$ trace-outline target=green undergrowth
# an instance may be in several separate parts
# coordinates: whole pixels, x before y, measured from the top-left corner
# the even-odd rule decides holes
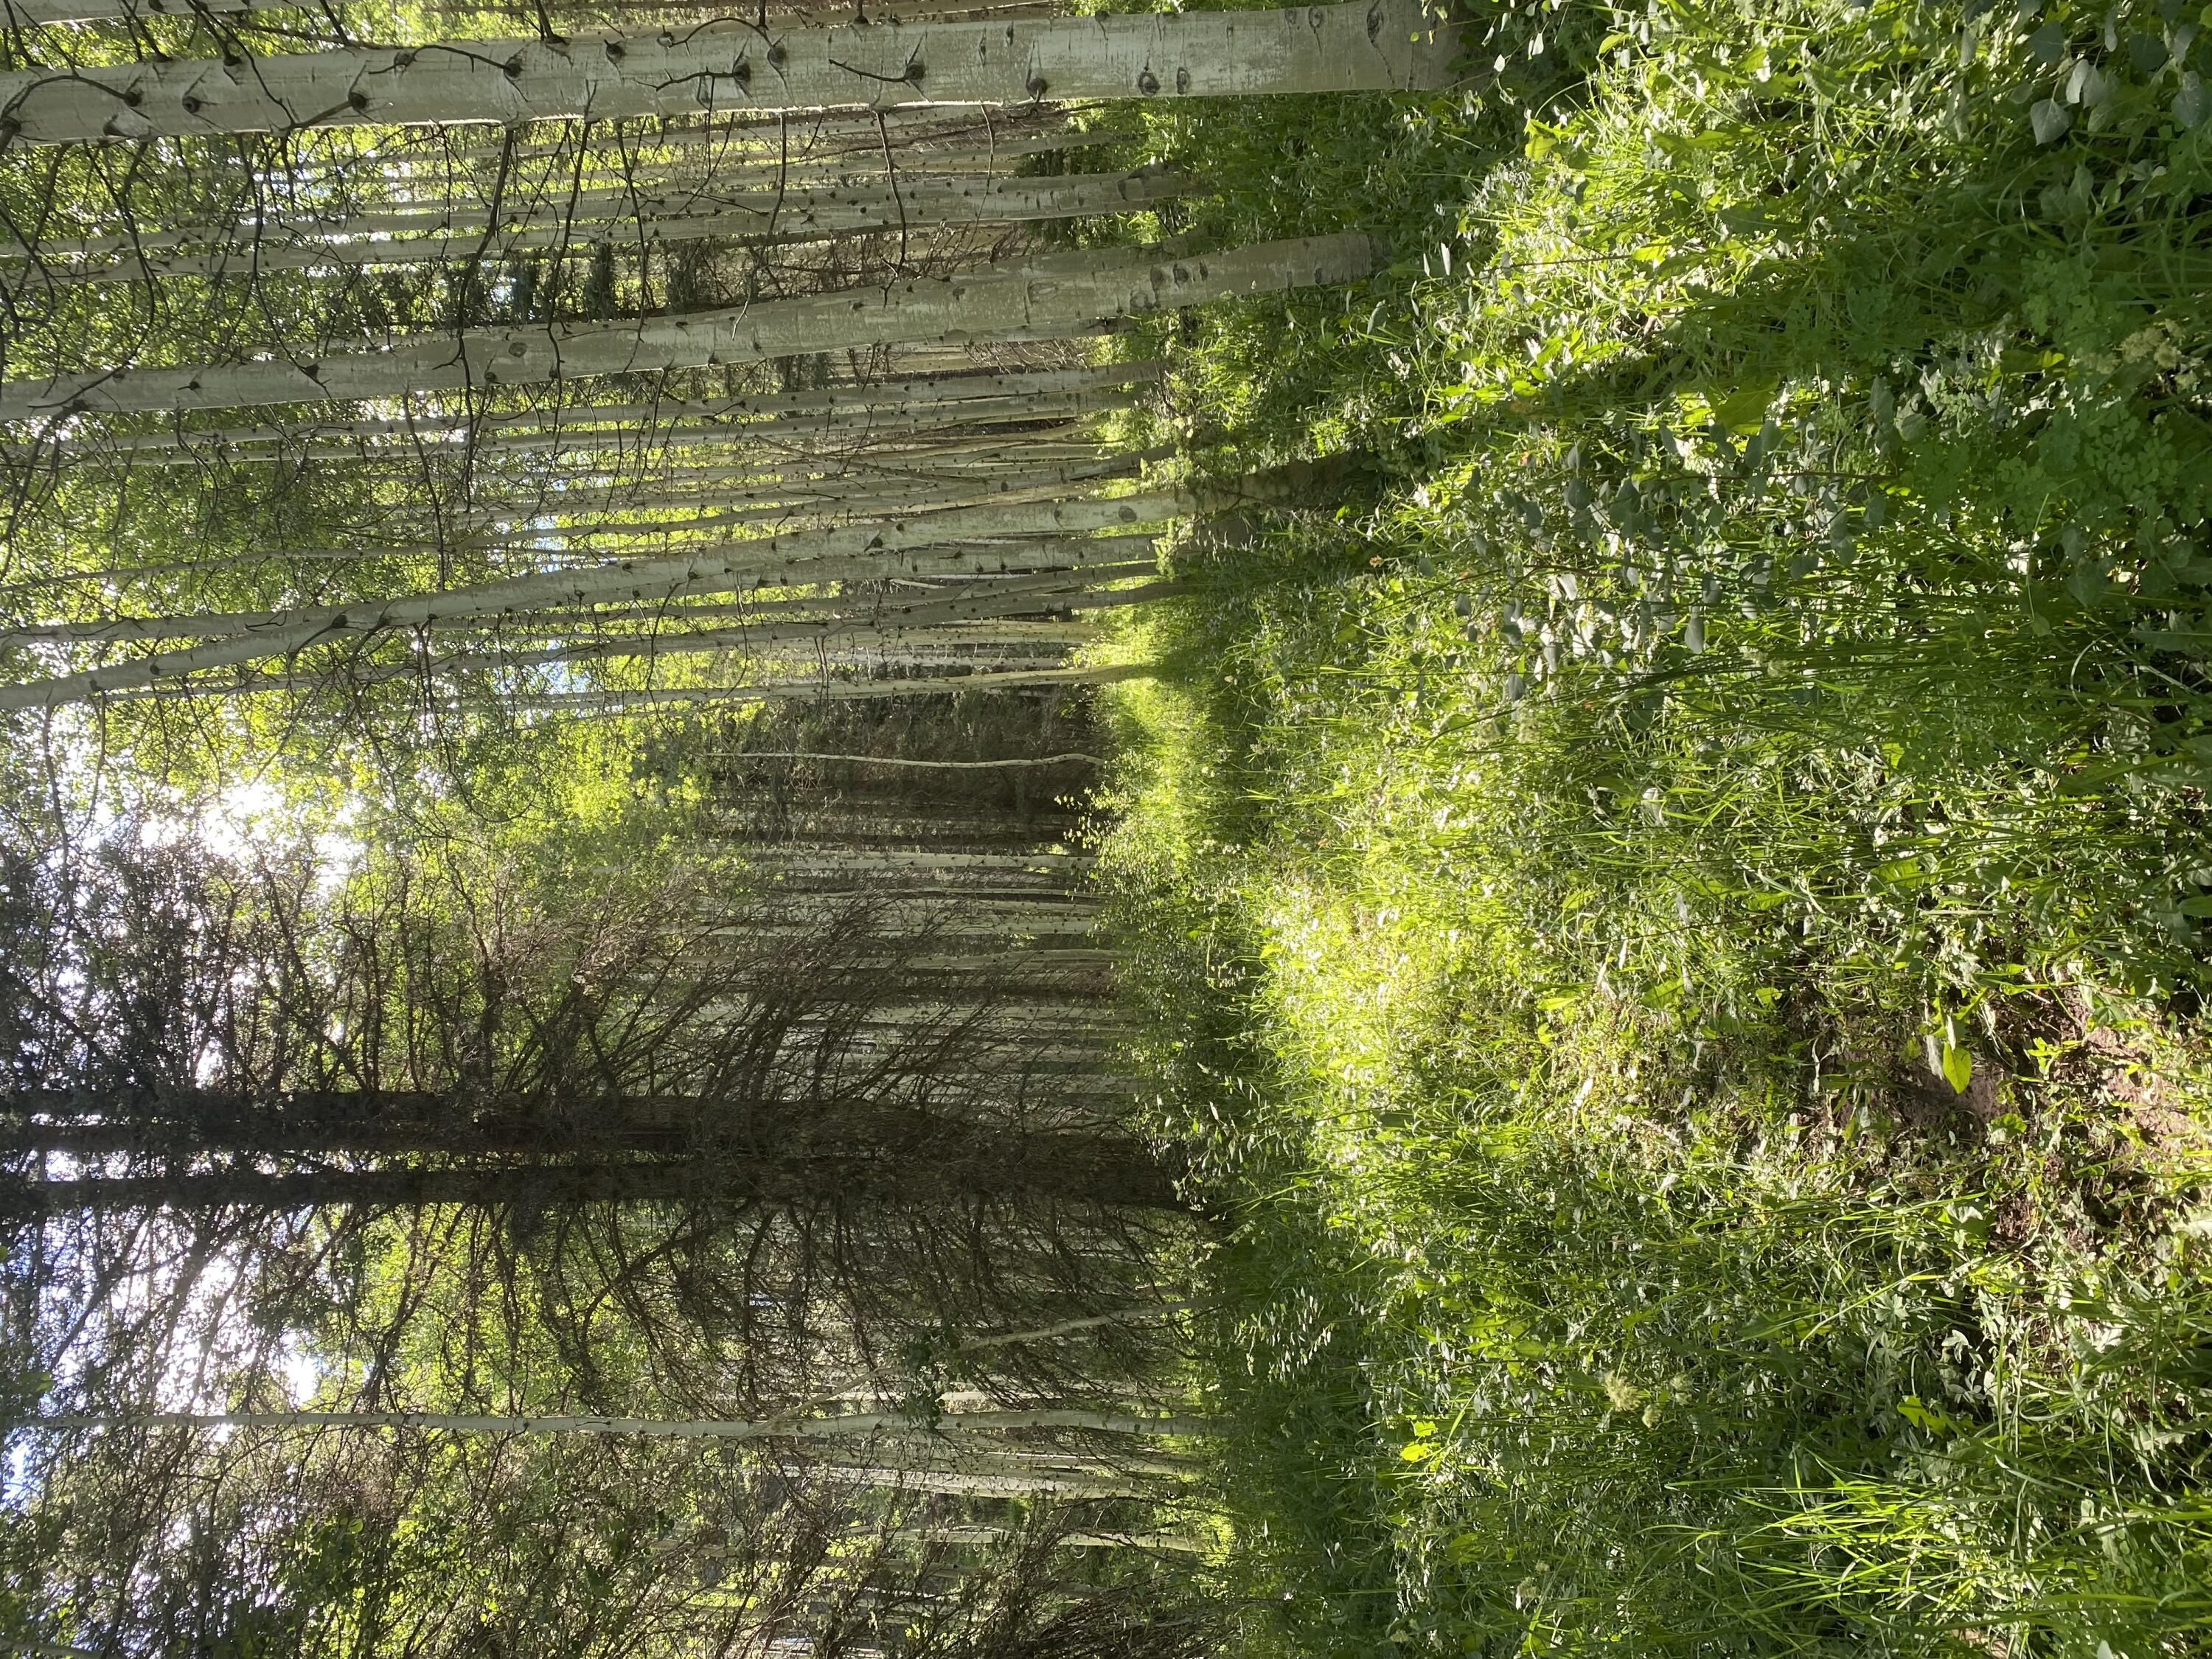
[[[2203,1000],[2212,977],[2212,676],[2211,18],[2182,5],[1675,4],[1482,11],[1469,26],[1478,90],[1346,109],[1174,110],[1155,119],[1150,154],[1209,166],[1218,191],[1158,229],[1209,238],[1364,227],[1386,250],[1370,283],[1162,326],[1131,345],[1170,361],[1169,427],[1204,473],[1342,450],[1366,456],[1376,490],[1181,559],[1188,597],[1128,621],[1110,649],[1159,673],[1113,688],[1121,817],[1105,848],[1166,1122],[1235,1230],[1213,1263],[1224,1388],[1242,1427],[1226,1474],[1253,1652],[2180,1655],[2212,1644],[2212,1116]]]

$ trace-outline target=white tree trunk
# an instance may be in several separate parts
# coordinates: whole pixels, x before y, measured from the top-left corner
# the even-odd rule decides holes
[[[1147,14],[769,32],[728,19],[682,32],[595,34],[570,40],[459,41],[410,48],[357,48],[254,59],[233,67],[214,60],[158,60],[128,65],[0,73],[0,130],[28,143],[58,143],[290,131],[313,126],[428,125],[689,115],[734,109],[974,104],[1017,106],[1038,101],[1430,88],[1446,84],[1455,41],[1406,0],[1355,0],[1354,3],[1273,10]]]
[[[512,143],[505,128],[447,127],[369,136],[356,153],[297,158],[287,175],[307,183],[365,173],[399,188],[427,179],[442,187],[458,168],[481,171],[503,159],[511,167],[556,160],[566,175],[589,182],[670,173],[697,178],[720,176],[722,169],[770,163],[833,170],[861,161],[880,167],[887,144],[897,166],[965,165],[975,160],[994,167],[1002,158],[1096,146],[1127,133],[1071,128],[1066,111],[1049,105],[1022,109],[918,107],[885,112],[757,110],[687,120],[664,118],[619,131],[620,143],[581,144],[565,132],[551,143]]]
[[[919,696],[1036,689],[1055,686],[1108,684],[1152,677],[1159,671],[1150,663],[1097,667],[1072,667],[859,682],[823,681],[772,683],[719,687],[693,687],[517,695],[502,700],[514,707],[580,714],[629,714],[664,708],[689,708],[787,701],[861,701]],[[917,965],[958,970],[990,969],[1003,965],[988,957],[934,957]],[[1075,953],[1087,963],[1094,953]]]
[[[1203,1540],[1192,1535],[1162,1532],[1110,1532],[1081,1531],[1060,1534],[1054,1540],[1058,1547],[1082,1548],[1124,1547],[1204,1554],[1211,1547]],[[1021,1533],[1012,1528],[976,1523],[927,1524],[899,1529],[902,1533],[944,1543],[994,1546],[1018,1538]]]
[[[241,209],[237,218],[216,222],[145,223],[129,233],[60,234],[0,246],[0,258],[20,259],[33,249],[42,256],[109,257],[201,244],[235,245],[274,235],[301,239],[488,227],[487,209],[502,154],[509,172],[507,224],[532,222],[557,213],[583,220],[702,211],[766,192],[882,189],[890,179],[927,186],[1017,179],[1012,167],[1024,157],[1098,148],[1127,135],[1081,131],[1004,135],[980,143],[907,143],[891,131],[890,160],[871,119],[864,139],[825,147],[810,143],[811,118],[795,144],[779,144],[775,129],[742,145],[721,144],[710,154],[676,145],[683,132],[637,134],[628,148],[589,149],[581,155],[494,143],[477,149],[449,137],[416,159],[371,147],[345,167],[323,170],[339,182],[321,191],[301,187],[314,182],[313,163],[298,160],[269,181],[287,200],[326,200],[330,205]],[[514,178],[533,155],[551,160],[543,176]]]
[[[1122,1475],[1041,1472],[1009,1474],[971,1470],[908,1469],[894,1467],[840,1465],[835,1474],[852,1484],[916,1492],[990,1497],[1056,1497],[1072,1498],[1142,1498],[1160,1497],[1158,1484]]]
[[[969,761],[938,760],[846,753],[747,750],[731,757],[745,760],[763,759],[797,760],[934,770],[987,770],[1039,767],[1075,763],[1104,764],[1103,757],[1079,750],[1044,756]],[[1126,1322],[1136,1315],[1113,1315],[1073,1322],[1056,1328],[1043,1334],[1054,1334],[1097,1324]],[[1035,1334],[1023,1333],[961,1344],[962,1349],[1035,1340]]]
[[[465,428],[427,428],[412,438],[305,440],[252,446],[179,444],[175,434],[118,451],[134,466],[177,468],[215,465],[246,465],[260,460],[307,461],[418,467],[428,462],[457,463],[465,454],[483,462],[532,456],[640,457],[653,453],[755,447],[773,453],[831,457],[876,438],[929,443],[965,432],[989,433],[1010,425],[1051,422],[1070,430],[1093,416],[1139,407],[1142,395],[1133,391],[1048,393],[916,409],[857,409],[848,414],[818,414],[757,423],[655,422],[648,412],[645,423],[627,428],[600,424],[471,432]],[[107,447],[80,440],[64,453],[97,457]],[[29,459],[19,446],[15,459]]]
[[[784,599],[737,599],[695,603],[620,605],[586,611],[548,609],[528,613],[530,625],[549,630],[618,626],[657,626],[744,618],[769,619],[848,612],[880,597],[887,602],[975,598],[1004,593],[1052,594],[1158,573],[1152,537],[1123,538],[1070,538],[1061,543],[1036,543],[1018,574],[955,573],[946,577],[842,582],[836,590]],[[428,624],[434,633],[505,627],[505,620],[463,619]],[[213,637],[233,629],[227,625],[213,634],[179,630],[164,638]],[[184,624],[184,619],[164,619],[162,625]],[[1112,556],[1121,552],[1146,556]]]
[[[0,19],[13,26],[183,17],[203,12],[222,16],[262,10],[297,9],[301,0],[0,0],[6,8]],[[872,17],[933,16],[947,11],[1000,14],[1036,9],[1029,0],[1006,0],[1006,3],[983,3],[965,7],[945,7],[929,0],[871,0],[866,9]],[[841,10],[843,7],[817,8],[778,1],[770,9],[775,12],[811,12],[817,9]],[[628,8],[617,3],[613,9],[652,11],[669,9],[659,0]],[[513,5],[503,9],[518,15],[528,15],[527,9]]]
[[[581,425],[543,430],[471,431],[464,428],[426,428],[410,439],[303,441],[276,447],[181,446],[173,434],[155,443],[125,450],[135,465],[179,467],[209,465],[214,451],[233,465],[264,459],[311,460],[419,466],[425,459],[543,455],[590,455],[609,452],[634,454],[713,446],[719,449],[750,445],[829,453],[827,446],[848,447],[868,437],[905,435],[921,441],[960,431],[1046,421],[1075,423],[1090,416],[1136,407],[1142,398],[1133,390],[1034,394],[906,410],[863,407],[765,422],[702,424],[691,422],[655,423],[648,409],[644,426]],[[94,453],[105,447],[89,443],[81,447]]]
[[[892,179],[905,194],[909,179],[918,194],[1018,183],[1036,187],[1085,176],[1075,173],[1018,179],[1005,165],[1025,155],[1097,146],[1112,137],[1079,131],[1005,137],[984,147],[893,148],[888,174],[880,137],[871,129],[864,146],[783,155],[772,143],[714,156],[584,158],[586,181],[611,176],[613,182],[579,182],[572,172],[520,191],[528,207],[494,217],[488,207],[460,205],[471,191],[480,203],[490,186],[485,179],[455,179],[453,148],[441,148],[436,167],[415,178],[397,164],[379,166],[375,192],[358,192],[365,204],[334,214],[267,212],[225,222],[142,227],[128,234],[42,237],[31,245],[0,246],[0,260],[113,258],[204,245],[239,249],[252,244],[526,227],[543,224],[690,216],[717,210],[766,210],[762,198],[781,195],[795,208],[806,199],[886,192]],[[1139,169],[1138,187],[1169,191],[1167,174]],[[645,142],[659,147],[683,135],[655,135]],[[295,168],[286,181],[297,185],[301,175]]]
[[[937,583],[1004,578],[1016,573],[1099,569],[1104,577],[1144,574],[1154,567],[1149,554],[1156,538],[1149,533],[1116,537],[1013,534],[986,539],[980,531],[974,540],[956,539],[896,550],[887,557],[877,554],[826,559],[808,565],[805,583],[890,580]],[[63,581],[120,582],[136,576],[172,575],[196,570],[250,569],[275,558],[348,562],[386,556],[416,556],[439,552],[439,547],[426,543],[342,550],[300,550],[249,557],[173,562],[146,568],[115,567],[20,584],[22,587],[54,586]],[[542,569],[550,556],[568,551],[538,546],[527,555],[532,570]],[[749,544],[725,543],[704,547],[707,553],[725,554]],[[489,544],[464,540],[444,550],[484,550]],[[262,626],[283,613],[228,613],[253,616]],[[426,627],[477,626],[476,623],[432,622]],[[655,595],[642,603],[657,605],[677,595]],[[722,592],[757,585],[741,580]],[[163,637],[204,637],[196,632]],[[604,603],[629,604],[620,598]],[[88,639],[109,637],[95,632]]]
[[[447,519],[450,532],[476,526],[523,525],[512,538],[535,544],[549,538],[595,534],[647,535],[678,526],[632,515],[673,511],[733,509],[706,522],[711,526],[784,520],[809,516],[873,517],[989,499],[1031,500],[1080,484],[1131,475],[1162,453],[1148,451],[1079,461],[1011,458],[1005,463],[947,464],[909,467],[854,465],[842,475],[814,470],[763,473],[757,469],[700,469],[691,473],[614,483],[583,483],[572,492],[543,488],[523,499],[498,501]]]
[[[698,430],[744,432],[751,422],[790,420],[806,431],[866,424],[893,415],[950,411],[948,420],[1037,396],[1079,394],[1157,382],[1164,375],[1164,363],[1147,360],[1075,368],[914,376],[815,392],[748,394],[713,401],[672,398],[648,402],[550,404],[541,409],[489,412],[430,409],[410,416],[283,425],[163,429],[141,433],[84,433],[53,441],[65,453],[106,451],[131,453],[203,446],[299,445],[334,437],[412,441],[428,436],[477,437],[486,442],[509,434],[538,441],[605,427],[617,435],[658,435],[669,422],[720,422]]]
[[[1069,175],[1040,180],[937,181],[850,190],[792,190],[690,215],[653,214],[596,223],[556,207],[520,226],[494,226],[481,210],[443,216],[448,225],[426,224],[419,235],[343,234],[333,240],[283,240],[249,234],[213,252],[135,252],[104,263],[56,264],[50,249],[40,248],[39,283],[98,284],[184,277],[389,266],[559,249],[582,256],[597,237],[655,245],[720,238],[755,243],[956,226],[1026,222],[1121,213],[1151,206],[1185,193],[1188,182],[1173,174]]]
[[[818,642],[829,651],[848,653],[871,641],[903,640],[911,645],[957,642],[959,636],[946,632],[947,623],[977,624],[963,631],[974,644],[996,647],[1017,643],[1073,642],[1089,632],[1082,623],[999,622],[1008,613],[1042,610],[1097,611],[1145,603],[1186,592],[1182,583],[1162,581],[1125,589],[1018,594],[1004,599],[958,600],[896,608],[890,611],[682,633],[647,633],[590,638],[534,648],[471,651],[354,669],[348,683],[450,675],[477,670],[636,659],[653,661],[699,653],[745,653],[800,641]],[[313,675],[221,688],[224,691],[294,689],[318,683]],[[817,651],[799,660],[821,660]]]
[[[458,618],[514,616],[551,606],[649,600],[830,580],[820,566],[840,559],[863,563],[879,577],[901,574],[890,555],[946,538],[998,533],[1065,535],[1127,526],[1176,516],[1193,504],[1191,496],[1172,489],[1116,498],[1010,506],[988,505],[916,515],[903,521],[838,527],[728,544],[719,550],[538,573],[432,593],[274,614],[244,636],[82,672],[0,689],[0,708],[51,708],[222,667],[236,667],[328,643]]]
[[[1051,668],[1065,662],[1068,648],[1092,636],[1093,630],[1080,623],[1007,622],[961,626],[920,623],[893,628],[834,625],[810,630],[793,626],[708,635],[635,636],[509,651],[490,650],[349,668],[342,683],[354,688],[392,681],[449,678],[462,672],[635,659],[650,665],[690,654],[732,653],[750,659],[750,671],[785,672],[795,681],[811,684],[828,667],[944,666],[974,661],[999,667]],[[115,693],[116,701],[161,701],[310,690],[332,683],[326,675],[295,674]],[[1156,592],[1133,590],[1066,602],[1070,608],[1097,609],[1145,602],[1176,590],[1163,583]],[[792,653],[790,645],[806,642],[813,648]]]
[[[342,606],[270,613],[245,636],[0,690],[0,709],[58,707],[223,667],[234,667],[398,627],[432,627],[464,619],[518,616],[553,607],[652,603],[768,586],[801,586],[835,580],[884,580],[921,574],[967,574],[1023,568],[1025,559],[1069,568],[1125,561],[1141,538],[1094,536],[1197,513],[1273,501],[1309,483],[1310,469],[1295,466],[1194,493],[1170,487],[1123,496],[1028,503],[992,503],[919,513],[896,520],[830,527],[700,547],[684,554],[531,573],[454,589]]]
[[[234,365],[132,368],[0,383],[0,421],[40,420],[89,411],[181,410],[308,402],[394,399],[424,392],[561,380],[589,375],[710,368],[781,356],[910,342],[1030,337],[1089,328],[1108,319],[1141,315],[1233,296],[1349,282],[1368,273],[1372,252],[1364,236],[1342,235],[1276,242],[1159,262],[1141,257],[1050,259],[1028,270],[902,280],[887,286],[772,301],[737,309],[601,324],[473,328],[401,339],[385,350],[338,353],[320,362],[265,361]]]

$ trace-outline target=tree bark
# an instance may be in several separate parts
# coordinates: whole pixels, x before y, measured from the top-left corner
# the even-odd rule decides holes
[[[1128,560],[1114,565],[1080,564],[1066,569],[949,585],[878,589],[780,600],[535,611],[487,623],[476,618],[448,619],[428,625],[437,633],[507,628],[541,634],[590,629],[599,638],[611,626],[645,627],[658,630],[696,622],[775,628],[792,623],[828,628],[858,619],[878,625],[929,614],[958,617],[1053,609],[1060,595],[1081,593],[1091,582],[1156,573],[1157,561]],[[0,649],[35,642],[101,643],[216,638],[252,632],[282,620],[284,613],[259,612],[29,624],[0,630]],[[1118,544],[1150,545],[1149,538],[1116,538]]]
[[[1131,212],[1184,194],[1188,181],[1170,174],[1066,175],[1042,179],[928,182],[842,190],[794,189],[768,193],[751,203],[707,204],[714,210],[690,214],[647,213],[594,222],[555,207],[534,222],[497,227],[483,211],[436,216],[419,235],[357,234],[317,241],[248,234],[215,251],[162,252],[140,249],[103,264],[57,263],[51,251],[40,248],[36,282],[79,285],[399,265],[473,258],[498,259],[528,252],[562,251],[580,257],[599,239],[659,245],[720,238],[751,245],[953,226],[1021,223]]]
[[[1015,106],[1054,100],[1419,89],[1445,86],[1456,40],[1405,0],[1355,0],[1355,3],[1272,10],[1146,14],[768,32],[727,19],[680,33],[599,33],[568,40],[462,40],[417,47],[340,49],[250,60],[233,67],[214,60],[159,60],[118,66],[0,73],[0,132],[39,143],[295,131],[313,126],[430,125],[679,116],[734,109],[980,104]]]
[[[781,1441],[912,1439],[926,1443],[933,1431],[901,1413],[868,1413],[831,1418],[787,1417],[752,1419],[661,1419],[590,1415],[495,1415],[412,1412],[299,1411],[272,1412],[71,1413],[21,1418],[0,1424],[0,1428],[57,1431],[82,1430],[373,1427],[473,1434],[575,1433],[665,1437]],[[1000,1431],[1068,1428],[1115,1434],[1218,1435],[1223,1430],[1215,1419],[1050,1407],[945,1413],[935,1425],[943,1431]]]
[[[474,431],[459,425],[432,422],[404,438],[255,439],[252,449],[194,441],[190,434],[149,444],[106,445],[96,438],[67,447],[76,455],[100,459],[109,450],[134,466],[192,468],[309,460],[412,468],[471,458],[482,463],[507,457],[611,455],[618,461],[635,460],[651,453],[711,448],[722,454],[751,447],[781,453],[836,459],[872,441],[926,442],[970,434],[1012,442],[1073,428],[1093,416],[1138,407],[1142,399],[1134,391],[1097,391],[1033,394],[908,409],[857,406],[850,413],[820,413],[756,422],[677,422],[646,409],[641,427],[591,425]]]
[[[1103,757],[1085,752],[1070,752],[1039,757],[1024,757],[990,760],[935,760],[858,754],[774,750],[746,750],[726,757],[744,760],[769,759],[797,760],[937,770],[1003,769],[1079,763],[1095,765],[1103,764]]]
[[[425,392],[565,380],[582,376],[713,367],[856,347],[951,339],[1036,337],[1090,328],[1108,319],[1140,315],[1236,296],[1349,282],[1368,273],[1372,252],[1364,236],[1342,235],[1275,242],[1170,261],[1087,257],[1042,260],[1029,270],[988,271],[946,279],[911,277],[887,286],[759,303],[750,307],[601,324],[478,327],[403,338],[385,350],[343,352],[313,363],[282,361],[114,370],[0,383],[0,421],[43,420],[88,412],[183,410],[313,402],[395,399]]]
[[[970,1470],[909,1469],[878,1466],[838,1466],[836,1474],[855,1485],[979,1497],[1056,1497],[1066,1498],[1157,1498],[1160,1494],[1158,1484],[1125,1476],[1039,1471],[1033,1474],[1012,1474]]]
[[[301,0],[0,0],[0,22],[10,27],[189,17],[203,13],[228,17],[259,10],[296,9]],[[1005,3],[980,3],[968,7],[939,5],[938,0],[870,0],[866,9],[872,18],[928,17],[947,13],[1005,14],[1039,9],[1030,0],[1005,0]],[[676,0],[602,0],[592,9],[651,12],[671,10]],[[847,9],[840,5],[815,6],[788,0],[776,0],[773,12],[808,15]],[[532,15],[528,5],[518,4],[483,8],[526,18]]]
[[[902,556],[990,536],[1058,537],[1115,530],[1250,503],[1273,503],[1300,497],[1346,469],[1346,457],[1331,463],[1296,464],[1198,492],[1170,488],[1121,496],[1034,503],[986,504],[918,513],[907,518],[799,532],[705,547],[676,556],[635,559],[532,574],[436,592],[277,614],[250,635],[81,672],[0,689],[0,709],[63,707],[114,691],[155,686],[210,669],[240,666],[323,644],[460,618],[514,615],[555,606],[658,600],[734,592],[754,586],[805,585],[854,576],[883,580],[908,574]],[[969,568],[1010,562],[1006,551],[976,549],[968,555]],[[757,688],[720,688],[713,696],[746,702]],[[897,690],[846,688],[842,696],[901,695]],[[799,695],[794,688],[759,689],[762,696]],[[1030,684],[1056,684],[1052,673]]]
[[[1080,132],[1006,137],[983,148],[915,149],[894,143],[891,167],[884,167],[883,140],[872,123],[864,146],[786,155],[766,136],[761,147],[712,156],[622,157],[604,165],[616,182],[576,182],[602,176],[587,153],[584,174],[569,173],[527,191],[528,210],[493,216],[487,208],[458,205],[472,181],[456,182],[453,167],[465,158],[444,147],[435,168],[417,179],[389,163],[375,168],[380,191],[346,211],[243,214],[232,222],[149,225],[128,234],[42,236],[33,242],[0,246],[0,259],[121,258],[204,244],[239,251],[256,243],[283,245],[365,236],[521,228],[544,224],[635,221],[756,207],[764,213],[775,199],[799,206],[810,198],[864,198],[887,191],[890,179],[924,193],[1014,186],[1040,187],[1096,175],[1072,173],[1024,178],[998,169],[1002,158],[1102,145],[1114,136]],[[1129,177],[1133,191],[1173,189],[1175,181],[1161,169],[1140,168]],[[682,135],[655,134],[642,142],[657,148]],[[492,146],[477,160],[496,158],[502,147]]]
[[[1047,1133],[1018,1136],[945,1118],[932,1118],[928,1138],[903,1150],[814,1151],[782,1156],[703,1145],[686,1155],[596,1157],[591,1161],[429,1162],[277,1171],[250,1167],[40,1181],[0,1176],[0,1217],[24,1220],[85,1212],[239,1209],[287,1211],[337,1205],[393,1208],[528,1204],[748,1202],[804,1207],[848,1201],[889,1203],[1030,1198],[1139,1209],[1181,1210],[1171,1173],[1137,1148],[1092,1136]],[[650,1127],[602,1134],[597,1140],[671,1141],[695,1132]],[[531,1136],[542,1145],[552,1132],[531,1125]],[[586,1137],[588,1152],[605,1150]]]
[[[1187,492],[1167,489],[1123,497],[1006,507],[989,505],[922,514],[901,520],[801,532],[738,542],[676,557],[635,560],[534,574],[436,592],[356,605],[277,613],[245,635],[74,674],[0,689],[0,709],[58,707],[119,690],[153,686],[210,669],[240,666],[319,645],[459,618],[513,616],[546,607],[665,599],[830,580],[823,565],[845,555],[881,576],[902,574],[894,555],[902,547],[923,547],[946,538],[1001,533],[1064,534],[1127,526],[1176,516],[1199,503]]]
[[[1036,689],[1053,686],[1109,684],[1155,676],[1159,671],[1151,664],[934,676],[863,682],[818,681],[726,686],[517,695],[504,700],[516,707],[583,713],[632,714],[662,708],[688,708],[798,700],[830,702]]]
[[[671,422],[697,422],[702,437],[718,430],[736,435],[831,429],[902,416],[944,411],[945,420],[969,419],[969,411],[1018,406],[1040,397],[1092,394],[1111,389],[1157,383],[1164,374],[1162,362],[1147,360],[1076,368],[915,376],[806,392],[750,394],[713,401],[672,398],[649,402],[562,403],[542,409],[508,411],[428,410],[406,417],[200,428],[171,427],[149,433],[97,432],[51,441],[66,454],[99,450],[127,453],[187,447],[257,445],[299,446],[334,438],[416,440],[428,434],[475,435],[487,444],[508,436],[546,443],[571,428],[582,436],[601,428],[635,442],[641,425],[656,435]]]

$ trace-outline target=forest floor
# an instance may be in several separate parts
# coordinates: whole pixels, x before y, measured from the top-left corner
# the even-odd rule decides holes
[[[2212,95],[2196,8],[2021,0],[1980,7],[1679,0],[1486,12],[1474,27],[1480,94],[1163,113],[1145,143],[1231,186],[1158,228],[1222,241],[1360,227],[1387,242],[1367,285],[1164,326],[1130,345],[1170,361],[1174,435],[1212,476],[1333,452],[1364,457],[1359,500],[1179,562],[1195,593],[1127,623],[1109,653],[1162,672],[1112,689],[1120,817],[1105,846],[1170,1132],[1234,1229],[1211,1263],[1224,1409],[1240,1425],[1224,1476],[1252,1652],[2176,1654],[2212,1641],[2212,1054],[2203,1019],[2212,896]]]

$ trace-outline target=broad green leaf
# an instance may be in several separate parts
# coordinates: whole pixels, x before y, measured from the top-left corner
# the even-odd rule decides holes
[[[1956,1093],[1964,1094],[1972,1083],[1973,1066],[1971,1054],[1966,1049],[1954,1044],[1948,1044],[1943,1048],[1942,1057],[1942,1074]]]

